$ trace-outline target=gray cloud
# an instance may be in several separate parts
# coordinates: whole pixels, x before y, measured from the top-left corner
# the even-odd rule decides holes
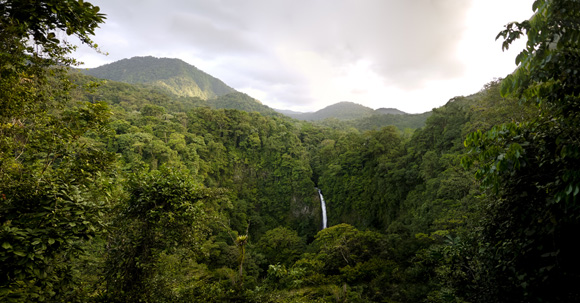
[[[292,0],[269,1],[265,0],[228,1],[224,0],[122,0],[93,0],[109,18],[98,32],[95,41],[112,55],[105,60],[111,61],[138,55],[154,55],[173,56],[186,53],[194,61],[213,62],[207,64],[211,69],[206,71],[236,88],[251,88],[267,92],[273,103],[305,106],[320,101],[311,96],[312,85],[296,68],[296,64],[281,56],[281,51],[314,53],[324,60],[327,67],[339,69],[360,59],[370,62],[369,68],[388,85],[404,90],[411,90],[432,79],[450,79],[460,77],[465,68],[457,58],[457,46],[464,32],[465,15],[474,0]],[[353,87],[348,91],[362,95],[368,89]]]
[[[190,46],[198,49],[202,49],[204,53],[236,54],[258,52],[260,51],[251,40],[246,37],[246,33],[237,29],[222,25],[208,18],[200,16],[196,14],[181,13],[175,15],[170,22],[169,30],[174,38],[179,41],[185,46]]]

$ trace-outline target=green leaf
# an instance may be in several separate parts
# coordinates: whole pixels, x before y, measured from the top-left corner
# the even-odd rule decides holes
[[[525,51],[521,51],[523,52],[519,52],[521,53],[517,55],[515,60],[515,64],[518,65],[523,61],[525,60],[526,56],[527,55]]]
[[[569,195],[571,194],[573,189],[572,184],[569,184],[566,188],[565,192],[567,194],[565,195]]]
[[[541,4],[540,2],[543,0],[538,0],[534,1],[534,2],[532,6],[532,10],[535,12]]]
[[[12,248],[11,244],[7,242],[4,242],[2,245],[3,248],[7,250],[11,248]]]

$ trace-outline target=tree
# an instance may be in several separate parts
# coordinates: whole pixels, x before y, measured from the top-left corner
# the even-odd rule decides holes
[[[280,264],[289,266],[297,260],[303,252],[305,248],[304,240],[298,236],[297,232],[283,226],[267,231],[261,238],[257,246],[264,255],[268,263],[267,265],[274,264]]]
[[[488,204],[482,210],[478,255],[480,287],[476,285],[469,296],[478,301],[504,300],[508,302],[564,302],[579,301],[580,293],[576,286],[580,281],[580,262],[577,257],[580,252],[570,241],[580,227],[580,206],[577,199],[580,189],[580,122],[580,85],[577,74],[580,69],[579,49],[580,45],[580,6],[576,0],[536,0],[533,5],[534,15],[527,21],[508,24],[498,36],[505,38],[503,48],[507,49],[513,41],[524,35],[528,38],[526,47],[516,58],[517,70],[503,81],[501,87],[502,94],[517,97],[522,104],[532,104],[537,107],[538,115],[520,123],[510,123],[497,126],[486,132],[477,131],[468,136],[465,143],[473,155],[462,160],[466,168],[477,162],[478,168],[476,175],[488,189]]]
[[[67,68],[77,62],[69,56],[75,46],[59,37],[74,35],[92,48],[97,48],[90,38],[97,26],[105,20],[98,7],[84,1],[15,1],[0,1],[0,244],[0,301],[27,302],[63,298],[72,282],[69,262],[80,252],[80,242],[94,235],[100,226],[101,209],[107,204],[107,171],[114,159],[110,154],[103,152],[95,138],[102,134],[108,118],[108,109],[104,103],[71,104],[69,93],[71,84],[67,77]]]
[[[221,191],[206,189],[195,181],[189,171],[166,167],[148,173],[138,173],[132,176],[127,184],[129,195],[122,205],[118,215],[113,224],[114,231],[108,243],[106,277],[109,300],[119,302],[135,301],[154,302],[158,296],[168,292],[167,286],[160,283],[164,274],[158,267],[162,256],[173,254],[182,248],[189,252],[189,258],[194,258],[200,254],[200,247],[210,230],[210,223],[214,218],[218,202],[228,203],[221,196]]]

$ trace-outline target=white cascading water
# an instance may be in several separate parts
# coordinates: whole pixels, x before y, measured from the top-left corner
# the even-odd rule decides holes
[[[319,195],[321,203],[322,215],[322,229],[328,228],[327,227],[327,218],[326,207],[324,199],[320,189],[317,188]]]

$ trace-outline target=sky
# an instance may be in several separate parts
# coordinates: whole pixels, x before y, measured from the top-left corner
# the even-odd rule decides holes
[[[511,73],[516,68],[514,60],[526,41],[520,41],[504,52],[495,37],[508,22],[527,20],[532,14],[532,0],[121,0],[88,0],[99,7],[108,18],[95,33],[94,41],[107,56],[81,46],[74,56],[89,68],[136,56],[178,58],[223,81],[228,85],[257,99],[269,107],[305,112],[318,110],[341,101],[349,101],[373,108],[395,108],[410,113],[422,113],[444,105],[450,98],[475,94],[488,82]]]

